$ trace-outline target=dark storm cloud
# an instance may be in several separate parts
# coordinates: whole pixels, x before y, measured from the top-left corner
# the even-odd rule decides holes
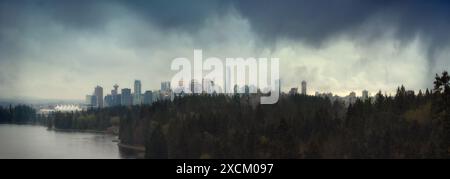
[[[249,0],[245,1],[236,1],[236,7],[246,19],[248,18],[255,31],[260,34],[263,39],[271,41],[281,37],[296,40],[302,40],[311,43],[320,43],[325,39],[337,33],[343,33],[350,29],[363,23],[372,15],[392,3],[384,1],[367,1],[357,0],[353,1],[347,0],[316,0],[312,1],[300,0],[285,0],[281,1],[261,0]]]
[[[22,17],[35,13],[44,14],[53,20],[73,28],[88,28],[92,29],[101,28],[116,13],[114,9],[110,8],[111,3],[122,6],[137,14],[150,23],[155,23],[165,29],[188,30],[196,30],[202,27],[203,22],[212,16],[221,16],[233,9],[249,21],[254,31],[263,39],[271,42],[281,38],[286,38],[292,40],[299,40],[316,45],[337,34],[353,33],[355,28],[359,27],[372,18],[378,18],[388,26],[394,26],[397,30],[396,36],[402,40],[408,40],[418,34],[422,35],[431,40],[438,46],[447,42],[449,38],[448,31],[450,24],[450,1],[394,0],[284,0],[279,1],[269,0],[233,0],[229,1],[219,0],[135,0],[131,1],[117,0],[85,0],[77,1],[45,0],[20,0],[18,1],[1,1],[1,25],[17,25]]]
[[[69,0],[65,1],[57,0],[19,0],[15,1],[9,0],[0,1],[1,17],[0,25],[19,25],[28,21],[33,21],[36,16],[41,16],[62,24],[65,24],[73,28],[97,28],[109,19],[106,6],[109,1],[100,0],[96,1],[82,0],[73,1]]]
[[[231,1],[217,0],[196,0],[192,1],[182,0],[155,0],[151,1],[145,0],[138,0],[129,2],[119,1],[124,4],[129,8],[134,11],[143,16],[148,20],[154,23],[156,23],[164,28],[173,28],[181,30],[196,30],[199,28],[201,28],[206,19],[212,16],[219,16],[227,13],[230,7]]]
[[[236,7],[245,18],[248,18],[255,31],[259,33],[263,39],[273,40],[281,37],[296,40],[303,40],[312,44],[321,42],[334,35],[342,33],[351,33],[369,20],[379,18],[378,20],[385,23],[380,25],[392,26],[397,29],[396,36],[401,40],[408,40],[418,34],[424,35],[434,41],[434,43],[448,42],[449,35],[448,31],[450,26],[450,1],[433,1],[411,0],[407,1],[397,0],[379,0],[375,1],[365,0],[286,0],[279,1],[265,0],[245,0],[243,1],[236,1]],[[373,34],[365,34],[369,36]]]
[[[192,1],[180,0],[134,0],[130,1],[120,0],[79,0],[75,1],[69,0],[4,0],[0,2],[0,23],[2,27],[9,26],[19,25],[20,21],[32,19],[34,15],[39,14],[68,27],[79,29],[91,29],[102,28],[118,11],[112,7],[115,5],[126,8],[140,16],[150,23],[155,23],[164,28],[173,28],[181,30],[194,30],[201,27],[205,19],[215,15],[225,14],[230,7],[231,1],[215,0],[196,0]]]

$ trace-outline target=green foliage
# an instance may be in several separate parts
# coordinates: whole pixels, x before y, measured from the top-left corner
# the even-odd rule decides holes
[[[79,112],[69,112],[71,113],[63,112],[56,112],[52,114],[47,117],[47,126],[50,128],[62,129],[81,130],[106,131],[108,127],[114,126],[118,126],[122,117],[123,119],[123,115],[127,111],[126,107],[112,107],[114,108],[96,109],[91,109],[87,111]]]

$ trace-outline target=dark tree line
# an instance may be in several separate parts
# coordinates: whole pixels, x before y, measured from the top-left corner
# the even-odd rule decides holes
[[[20,124],[33,123],[33,124],[38,122],[36,119],[36,110],[31,107],[25,105],[21,105],[13,106],[9,105],[11,106],[7,107],[0,106],[0,123],[11,123]]]
[[[378,93],[373,100],[358,100],[353,104],[347,107],[339,101],[332,102],[327,98],[300,95],[290,96],[282,96],[276,105],[250,105],[248,96],[236,96],[232,98],[224,96],[207,96],[201,95],[178,98],[171,102],[160,102],[147,109],[142,109],[141,115],[122,120],[121,126],[126,126],[130,129],[138,129],[132,126],[147,126],[134,131],[145,135],[136,135],[131,132],[120,136],[140,141],[146,148],[146,157],[151,158],[448,158],[449,150],[449,78],[446,71],[441,76],[437,75],[434,90],[419,91],[417,95],[406,90],[403,86],[399,87],[395,96],[389,96]]]
[[[82,130],[105,131],[112,126],[119,126],[120,118],[123,117],[121,114],[125,114],[127,112],[126,108],[118,106],[118,107],[107,108],[103,109],[90,109],[86,111],[76,112],[55,112],[45,117],[42,117],[41,121],[46,121],[46,125],[50,128],[61,129]]]

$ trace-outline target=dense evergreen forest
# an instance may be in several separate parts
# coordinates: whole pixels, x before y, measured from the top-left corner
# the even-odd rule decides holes
[[[36,118],[36,111],[32,108],[28,106],[24,105],[19,105],[15,106],[11,106],[7,107],[0,106],[0,124],[5,123],[26,124],[35,124],[39,122]]]
[[[449,158],[449,112],[450,90],[448,73],[444,72],[441,76],[436,76],[434,90],[425,92],[419,91],[417,95],[407,92],[403,86],[399,87],[395,96],[387,96],[379,92],[373,100],[358,101],[347,107],[339,101],[332,102],[327,98],[300,95],[288,96],[282,96],[277,104],[271,105],[252,105],[251,97],[238,95],[231,98],[226,96],[208,96],[200,95],[177,98],[172,102],[167,101],[159,102],[149,107],[134,107],[129,109],[124,117],[120,117],[120,138],[123,143],[135,145],[145,145],[147,158]]]
[[[125,117],[120,115],[127,112],[127,108],[123,107],[112,107],[114,108],[94,109],[90,109],[86,111],[78,112],[56,112],[46,117],[42,116],[38,116],[40,121],[44,121],[49,129],[61,129],[82,130],[105,131],[110,127],[119,125],[120,117]]]

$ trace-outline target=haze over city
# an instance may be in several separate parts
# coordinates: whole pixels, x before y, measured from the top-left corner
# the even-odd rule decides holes
[[[135,79],[142,80],[142,90],[159,89],[162,81],[169,81],[175,72],[170,70],[170,62],[177,57],[193,58],[193,49],[203,49],[204,57],[276,57],[280,59],[280,76],[282,80],[282,90],[286,92],[293,87],[300,87],[302,79],[308,81],[308,95],[317,92],[330,92],[343,96],[355,91],[359,96],[365,88],[373,95],[379,90],[394,94],[398,86],[402,84],[413,90],[432,88],[431,78],[437,73],[450,68],[449,40],[450,12],[442,1],[426,2],[422,1],[373,3],[369,1],[333,0],[306,1],[301,4],[294,0],[276,4],[272,1],[180,1],[176,3],[165,1],[0,1],[0,98],[29,97],[43,99],[84,99],[85,95],[92,93],[95,86],[99,85],[109,92],[114,84],[119,84],[120,88],[132,88]]]

